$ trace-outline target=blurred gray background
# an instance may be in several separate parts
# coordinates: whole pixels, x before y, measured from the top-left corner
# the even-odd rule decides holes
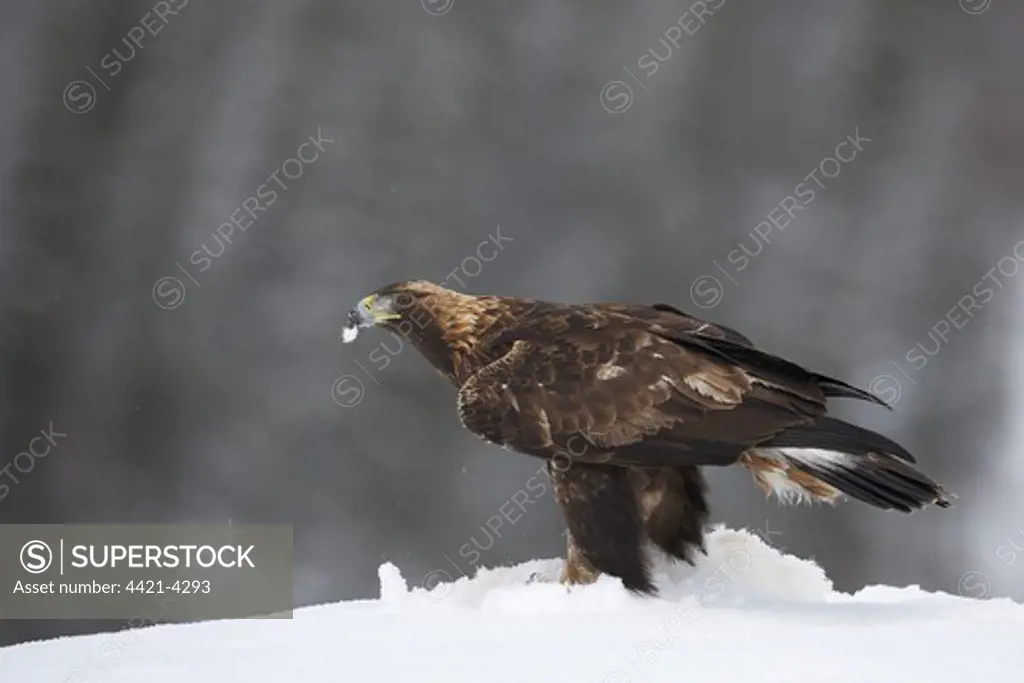
[[[714,521],[772,531],[773,543],[821,563],[841,590],[882,583],[1024,600],[1024,428],[1020,427],[1024,374],[1024,206],[1023,5],[1005,0],[818,0],[805,2],[525,0],[517,2],[291,0],[123,2],[20,0],[0,8],[0,273],[1,483],[0,522],[285,522],[295,524],[296,605],[377,596],[377,565],[396,562],[410,583],[563,552],[560,519],[548,496],[490,534],[486,523],[527,483],[540,463],[487,446],[459,426],[452,389],[408,348],[380,363],[383,334],[367,332],[351,347],[337,342],[346,310],[364,294],[392,280],[423,276],[464,290],[565,300],[663,301],[739,329],[767,349],[876,391],[896,403],[896,413],[844,402],[836,411],[903,442],[931,475],[961,495],[956,507],[904,516],[850,502],[832,509],[784,508],[765,500],[744,471],[712,472]],[[124,625],[115,623],[0,622],[0,643]],[[802,204],[790,217],[778,207],[792,195]],[[503,248],[478,247],[500,228]]]

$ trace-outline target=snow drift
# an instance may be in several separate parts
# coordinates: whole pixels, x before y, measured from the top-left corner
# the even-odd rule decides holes
[[[1003,599],[983,602],[911,588],[869,587],[854,595],[837,594],[822,570],[813,563],[778,552],[750,532],[718,529],[708,536],[708,554],[694,567],[659,558],[654,569],[661,596],[648,599],[627,593],[617,580],[606,576],[593,585],[567,589],[556,582],[562,560],[544,560],[480,571],[475,577],[412,588],[395,565],[380,566],[381,598],[299,609],[292,621],[254,620],[175,625],[26,644],[0,650],[0,681],[23,683],[216,683],[242,680],[251,683],[299,683],[349,681],[589,681],[595,683],[658,681],[723,681],[900,683],[981,680],[997,676],[1017,681],[1024,670],[1024,607]]]

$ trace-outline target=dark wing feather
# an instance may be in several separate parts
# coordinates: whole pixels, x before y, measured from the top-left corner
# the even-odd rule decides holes
[[[825,413],[825,397],[811,374],[791,364],[779,368],[769,362],[763,372],[756,362],[737,363],[707,344],[708,340],[685,335],[674,339],[651,332],[647,322],[599,307],[565,307],[540,310],[491,342],[505,352],[466,381],[459,392],[459,414],[466,427],[483,438],[519,451],[549,457],[562,451],[583,462],[662,466],[732,463],[748,448],[795,425],[809,422]]]
[[[792,362],[756,348],[725,339],[696,338],[692,335],[678,336],[670,330],[662,329],[656,326],[653,330],[679,343],[701,349],[720,358],[724,361],[734,363],[744,368],[758,372],[766,381],[772,381],[771,377],[780,378],[780,386],[785,386],[786,379],[802,375],[810,377],[820,389],[825,397],[837,397],[854,398],[878,404],[891,410],[891,406],[882,399],[866,391],[853,386],[843,381],[817,373],[810,372]]]
[[[709,322],[693,316],[673,306],[663,303],[657,303],[650,306],[625,304],[598,304],[602,307],[646,322],[652,325],[656,324],[674,334],[685,334],[714,339],[723,339],[739,344],[752,347],[753,343],[750,339],[733,329],[721,324]]]
[[[693,334],[715,338],[723,338],[732,342],[748,346],[755,346],[751,340],[737,331],[720,323],[711,323],[692,316],[679,309],[665,303],[659,303],[652,306],[656,310],[665,313],[671,313],[682,318],[688,326],[694,326]]]
[[[651,306],[620,304],[602,305],[609,309],[649,323],[653,330],[667,337],[679,341],[685,337],[708,340],[709,346],[719,352],[723,352],[730,362],[742,363],[746,360],[767,370],[766,366],[781,367],[788,375],[795,368],[801,372],[805,370],[785,360],[756,348],[750,339],[733,329],[721,324],[704,321],[668,304],[658,303]],[[837,379],[814,373],[814,377],[826,397],[851,398],[868,401],[892,409],[890,405],[877,396]]]

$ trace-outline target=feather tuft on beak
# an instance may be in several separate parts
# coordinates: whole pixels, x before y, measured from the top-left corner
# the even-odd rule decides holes
[[[355,340],[358,335],[358,327],[354,325],[348,324],[343,328],[341,338],[340,338],[343,343],[350,343]]]
[[[340,340],[344,343],[349,343],[355,340],[360,328],[369,327],[385,321],[400,319],[400,315],[393,310],[391,297],[375,295],[371,294],[363,299],[349,312],[346,325],[343,329]]]
[[[349,343],[355,340],[358,335],[359,328],[371,326],[377,321],[371,309],[374,302],[370,296],[361,301],[354,307],[348,313],[346,324],[342,331],[341,340],[344,343]]]

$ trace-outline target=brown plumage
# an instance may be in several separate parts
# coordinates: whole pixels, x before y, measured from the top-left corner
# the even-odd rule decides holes
[[[826,415],[829,397],[856,398],[886,405],[873,395],[755,348],[748,338],[726,327],[702,321],[668,305],[583,304],[571,305],[504,297],[466,295],[421,280],[391,284],[366,297],[351,311],[345,339],[353,339],[359,326],[380,325],[402,334],[458,389],[457,410],[462,423],[481,438],[508,449],[547,460],[555,496],[569,529],[565,582],[590,582],[603,572],[618,576],[631,591],[654,593],[643,544],[648,540],[677,558],[692,562],[695,550],[703,550],[703,530],[708,514],[701,466],[741,465],[752,472],[759,487],[786,500],[834,502],[843,494],[882,508],[907,512],[929,505],[948,506],[951,495],[911,466],[914,460],[901,446],[879,435]]]

